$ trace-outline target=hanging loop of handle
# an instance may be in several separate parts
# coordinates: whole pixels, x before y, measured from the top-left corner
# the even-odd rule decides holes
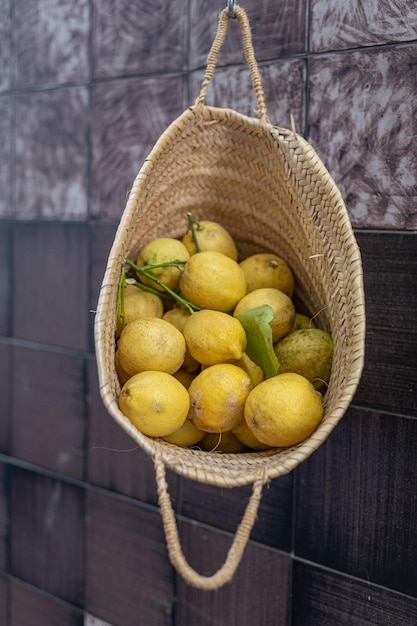
[[[238,21],[240,26],[245,57],[250,73],[253,87],[256,95],[258,107],[256,112],[262,124],[270,124],[267,114],[261,76],[255,56],[250,25],[248,17],[244,9],[237,5],[236,2],[230,3],[232,6],[221,11],[219,15],[218,26],[217,32],[208,55],[205,75],[201,87],[200,93],[195,103],[197,111],[204,106],[208,86],[212,80],[217,63],[220,51],[224,43],[228,29],[229,23],[233,17],[230,12],[231,11]]]
[[[229,17],[232,19],[236,19],[236,16],[234,12],[234,8],[240,6],[240,4],[239,0],[228,0],[227,9],[228,9]]]
[[[198,573],[190,566],[182,552],[175,514],[168,491],[165,473],[165,467],[160,453],[157,453],[154,458],[159,504],[162,517],[169,556],[172,564],[187,583],[194,587],[204,590],[214,590],[219,588],[230,581],[238,567],[249,539],[250,534],[256,519],[262,493],[262,489],[267,479],[263,474],[254,482],[252,492],[242,519],[236,532],[224,563],[216,573],[211,576],[205,576]]]

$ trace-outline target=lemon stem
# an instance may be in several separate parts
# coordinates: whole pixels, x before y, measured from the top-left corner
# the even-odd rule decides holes
[[[139,289],[150,293],[171,301],[172,300],[169,294],[167,293],[162,292],[156,289],[142,283],[136,282],[135,281],[134,286]]]
[[[141,269],[145,271],[166,267],[176,267],[181,271],[183,271],[183,266],[185,265],[186,261],[177,260],[177,259],[172,261],[158,264],[151,264],[143,266],[142,267]]]
[[[187,308],[187,309],[192,313],[200,309],[194,305],[180,296],[161,281],[151,274],[148,270],[163,266],[170,266],[177,265],[177,263],[185,263],[181,261],[179,262],[172,262],[164,264],[156,265],[148,265],[143,267],[139,267],[129,259],[125,259],[126,264],[127,264],[139,274],[153,281],[154,282],[165,291],[176,301]]]
[[[192,214],[188,212],[187,214],[189,230],[191,231],[192,239],[194,243],[196,250],[197,253],[202,251],[201,250],[196,233],[196,227],[198,231],[199,230],[203,230],[203,226],[202,228],[199,223],[195,220]]]

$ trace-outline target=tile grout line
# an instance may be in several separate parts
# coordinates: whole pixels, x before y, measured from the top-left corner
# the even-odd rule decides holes
[[[413,596],[393,588],[373,581],[366,578],[361,578],[350,573],[327,566],[317,561],[313,561],[309,559],[294,555],[294,561],[328,573],[341,576],[357,583],[364,583],[368,586],[371,586],[377,589],[412,600],[417,602],[417,596]]]
[[[87,87],[105,83],[139,79],[151,79],[156,77],[185,75],[189,73],[201,72],[205,67],[204,63],[203,65],[190,69],[163,71],[155,71],[143,73],[119,74],[110,77],[94,78],[92,76],[86,81],[79,81],[41,85],[37,85],[21,88],[14,88],[0,92],[0,98],[9,96],[53,91],[66,89],[74,87]],[[359,52],[386,50],[392,50],[417,45],[417,39],[411,39],[409,40],[377,44],[373,44],[341,49],[333,49],[318,51],[304,51],[287,54],[283,53],[276,57],[258,61],[259,66],[306,58],[316,58],[334,55],[346,55]],[[226,69],[234,67],[244,67],[247,65],[243,62],[239,63],[218,64],[219,69]]]

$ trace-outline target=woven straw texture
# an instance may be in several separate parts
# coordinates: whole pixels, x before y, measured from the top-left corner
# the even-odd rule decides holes
[[[295,129],[289,130],[273,126],[267,118],[259,72],[254,59],[249,26],[245,12],[236,6],[235,13],[241,26],[244,50],[258,101],[258,118],[250,118],[230,109],[210,107],[205,104],[205,93],[212,77],[221,45],[225,38],[230,15],[226,10],[220,14],[218,32],[208,59],[206,74],[198,100],[167,128],[155,145],[134,182],[113,243],[100,293],[95,323],[95,338],[100,388],[103,401],[109,413],[140,447],[155,460],[163,517],[171,516],[168,526],[172,529],[174,522],[164,479],[165,467],[190,479],[223,487],[231,487],[255,484],[253,498],[260,500],[259,485],[291,471],[321,445],[339,422],[352,400],[362,372],[364,355],[365,315],[361,257],[341,194],[312,146],[296,133]],[[187,227],[186,213],[191,211],[196,219],[208,219],[220,222],[234,236],[241,259],[258,252],[274,252],[287,260],[296,277],[295,299],[315,320],[318,326],[330,332],[334,341],[334,359],[328,389],[324,397],[325,415],[317,430],[304,442],[291,448],[236,454],[212,453],[178,447],[158,439],[151,439],[139,433],[118,409],[119,384],[114,365],[115,339],[115,317],[118,283],[125,258],[135,259],[141,247],[158,236],[182,237]],[[254,511],[248,528],[243,528],[239,539],[242,550],[257,511]],[[225,578],[214,580],[208,588],[216,588],[225,582]],[[189,574],[182,572],[192,585],[202,586]]]

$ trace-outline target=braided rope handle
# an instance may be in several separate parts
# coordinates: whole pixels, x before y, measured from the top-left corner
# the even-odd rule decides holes
[[[261,476],[253,483],[253,490],[242,519],[239,525],[224,563],[216,573],[211,576],[204,576],[195,571],[187,562],[181,547],[176,520],[168,490],[165,472],[165,466],[160,453],[157,453],[154,458],[154,462],[156,474],[158,499],[164,528],[168,551],[171,562],[178,572],[190,585],[203,590],[216,590],[232,579],[239,565],[250,536],[253,526],[256,520],[258,510],[261,499],[263,486],[266,480],[265,476]]]
[[[263,472],[253,484],[253,490],[244,513],[224,562],[218,571],[211,576],[204,576],[195,571],[188,563],[182,551],[178,531],[176,519],[169,494],[166,479],[165,466],[159,451],[154,457],[158,497],[170,561],[186,582],[195,587],[204,590],[214,590],[221,587],[232,579],[239,565],[256,519],[262,495],[262,489],[267,479]],[[234,6],[234,15],[239,21],[246,61],[248,66],[257,100],[258,108],[256,112],[262,124],[268,124],[264,95],[260,73],[255,57],[249,20],[245,11],[238,6]],[[218,29],[208,56],[206,70],[200,93],[195,103],[196,111],[200,110],[205,104],[207,89],[213,77],[221,48],[225,40],[229,25],[229,21],[232,17],[227,7],[219,14]]]
[[[234,13],[239,23],[241,30],[243,47],[247,64],[249,69],[254,90],[256,95],[258,107],[256,113],[263,124],[269,123],[267,115],[262,81],[258,65],[255,56],[252,40],[251,28],[247,14],[243,8],[235,5]],[[206,97],[207,89],[213,77],[217,63],[220,51],[225,40],[231,16],[227,8],[219,13],[217,32],[208,55],[205,76],[202,83],[200,93],[195,103],[197,109],[204,106]]]

